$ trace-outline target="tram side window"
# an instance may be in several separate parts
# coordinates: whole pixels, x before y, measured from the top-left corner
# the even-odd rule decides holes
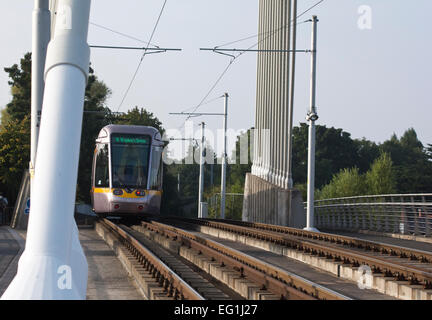
[[[150,189],[155,190],[161,190],[162,188],[162,167],[163,169],[162,160],[162,154],[163,148],[159,147],[154,147],[152,155],[151,169],[150,176]]]
[[[109,173],[108,150],[108,145],[106,144],[99,144],[96,159],[95,182],[95,186],[98,187],[109,187]]]

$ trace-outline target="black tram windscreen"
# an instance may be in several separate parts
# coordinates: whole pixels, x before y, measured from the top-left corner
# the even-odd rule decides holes
[[[117,188],[127,187],[130,188],[146,188],[149,168],[150,144],[150,137],[145,135],[125,134],[112,134],[111,137],[112,173],[112,187]]]

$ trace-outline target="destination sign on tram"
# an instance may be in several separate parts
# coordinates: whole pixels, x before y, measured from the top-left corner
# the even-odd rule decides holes
[[[112,141],[113,143],[124,144],[149,144],[149,138],[143,136],[125,135],[113,135],[112,137]]]

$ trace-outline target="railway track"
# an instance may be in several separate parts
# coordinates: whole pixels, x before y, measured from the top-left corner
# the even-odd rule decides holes
[[[299,229],[256,223],[209,219],[200,219],[169,218],[164,220],[171,223],[186,223],[197,226],[210,228],[219,231],[213,232],[214,236],[219,232],[225,232],[258,240],[305,253],[311,255],[332,260],[338,263],[356,268],[365,265],[369,266],[374,274],[382,274],[386,277],[392,277],[399,281],[408,281],[410,285],[421,285],[425,290],[432,289],[432,253],[428,252],[354,238],[338,235],[307,231]]]
[[[167,299],[180,300],[204,300],[204,297],[194,289],[157,256],[151,250],[146,247],[130,233],[120,226],[106,219],[97,222],[96,228],[99,233],[104,231],[110,233],[102,235],[108,243],[117,250],[119,255],[123,256],[122,262],[130,265],[129,272],[133,274],[137,283],[141,284],[141,288],[148,299],[152,299],[163,300]],[[116,240],[123,248],[114,245]],[[110,234],[114,239],[109,239]],[[123,252],[124,247],[127,251]]]
[[[160,293],[171,299],[218,299],[248,299],[277,300],[281,299],[300,300],[345,300],[349,298],[293,274],[218,243],[201,237],[176,227],[155,221],[144,222],[140,225],[129,227],[118,225],[104,218],[99,223],[101,227],[113,234],[116,239],[126,248],[133,259],[153,278],[160,287]],[[188,264],[183,260],[189,260]]]

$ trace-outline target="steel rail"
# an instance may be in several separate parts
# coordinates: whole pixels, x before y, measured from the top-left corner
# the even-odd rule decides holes
[[[150,265],[154,270],[153,274],[158,278],[160,284],[166,289],[168,294],[176,299],[197,300],[204,300],[204,298],[190,286],[165,264],[156,256],[130,234],[112,222],[106,219],[101,219],[102,225],[115,235],[117,239],[129,249],[141,262],[144,260],[146,265]]]
[[[348,246],[391,255],[409,259],[415,261],[419,261],[432,264],[432,252],[425,251],[388,244],[371,241],[358,238],[332,234],[328,233],[308,231],[302,229],[259,223],[222,220],[218,219],[205,219],[211,222],[232,224],[275,232],[297,236],[309,239],[313,239],[333,243],[342,244]]]
[[[267,230],[259,230],[257,225],[262,228],[277,229],[281,228],[286,230],[287,227],[272,226],[268,225],[235,221],[225,222],[220,222],[215,219],[200,220],[192,219],[183,219],[174,218],[174,220],[186,222],[190,222],[236,233],[275,243],[306,252],[324,257],[331,258],[338,261],[355,266],[366,265],[370,266],[375,273],[383,272],[389,276],[393,276],[401,280],[409,280],[413,283],[422,283],[427,288],[432,288],[432,272],[415,266],[408,266],[394,262],[390,262],[385,259],[334,246],[328,244],[324,245],[316,243],[309,239],[298,239],[299,234],[316,234],[316,233],[298,229],[290,228],[292,233],[290,234]],[[248,225],[248,227],[242,226],[242,224]],[[335,235],[335,240],[339,237]],[[297,236],[294,232],[298,232]]]
[[[282,299],[305,300],[323,299],[324,300],[350,300],[350,298],[311,282],[305,279],[243,253],[237,250],[228,247],[211,240],[203,238],[181,229],[152,220],[151,223],[145,222],[141,222],[143,227],[171,237],[197,250],[204,255],[208,256],[224,265],[230,266],[235,270],[240,271],[242,275],[259,284],[263,287],[276,294],[280,295]]]

